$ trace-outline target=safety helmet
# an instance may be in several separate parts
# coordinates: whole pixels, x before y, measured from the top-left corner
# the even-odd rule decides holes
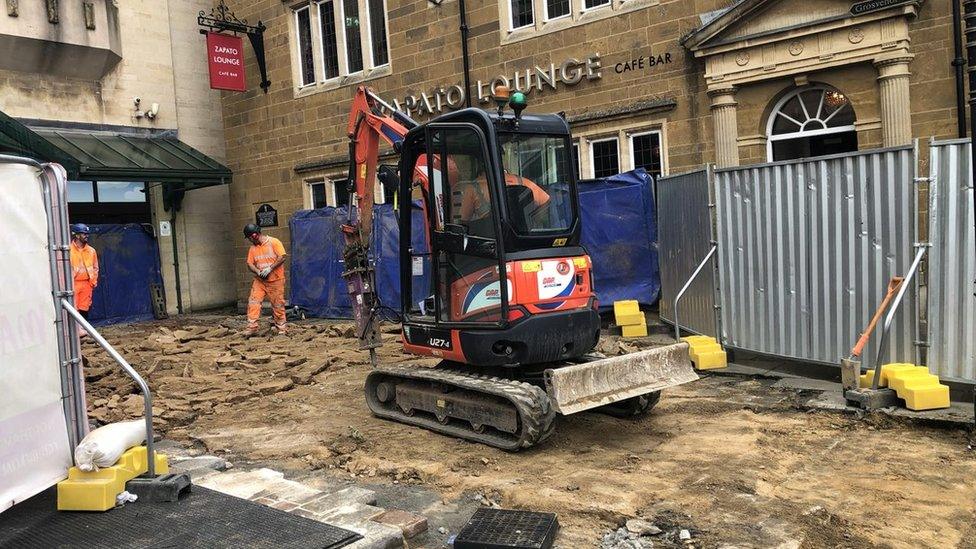
[[[85,224],[81,223],[71,224],[70,229],[72,234],[90,234],[90,228]]]
[[[248,224],[244,226],[243,231],[245,238],[250,238],[252,234],[258,233],[256,234],[261,234],[262,230],[258,225],[254,224]]]

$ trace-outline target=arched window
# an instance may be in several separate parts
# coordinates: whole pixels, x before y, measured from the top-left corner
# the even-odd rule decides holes
[[[780,99],[772,110],[768,123],[768,160],[775,161],[814,157],[856,151],[858,147],[855,125],[855,113],[848,98],[838,90],[824,85],[797,89]]]

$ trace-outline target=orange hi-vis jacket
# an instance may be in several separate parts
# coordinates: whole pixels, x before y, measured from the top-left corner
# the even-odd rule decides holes
[[[72,242],[70,246],[70,261],[74,280],[77,281],[87,280],[93,287],[98,285],[99,268],[97,254],[94,248],[87,244],[83,247],[79,247],[76,243]]]
[[[274,264],[281,257],[286,255],[284,247],[280,240],[270,236],[264,235],[261,244],[250,246],[248,251],[247,262],[256,267],[259,271]],[[274,282],[285,278],[284,265],[282,264],[275,268],[265,280],[268,282]]]

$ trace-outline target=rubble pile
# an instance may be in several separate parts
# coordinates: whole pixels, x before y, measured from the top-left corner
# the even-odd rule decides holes
[[[343,366],[360,358],[354,348],[355,340],[349,338],[354,328],[348,324],[293,326],[288,338],[265,335],[247,338],[230,321],[213,325],[184,326],[180,329],[156,327],[137,343],[124,344],[119,350],[149,384],[153,393],[154,425],[162,431],[191,423],[197,416],[209,414],[223,406],[239,403],[255,397],[269,396],[312,383],[318,374]],[[92,343],[85,342],[83,351],[90,418],[101,424],[136,418],[143,415],[144,400],[136,385],[108,355]],[[327,358],[312,361],[308,358],[309,345],[331,350]]]

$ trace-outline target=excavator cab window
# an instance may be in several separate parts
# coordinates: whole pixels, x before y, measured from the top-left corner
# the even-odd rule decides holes
[[[566,232],[571,228],[574,216],[572,198],[572,149],[567,136],[558,136],[501,132],[498,135],[499,149],[505,176],[505,198],[508,221],[518,234],[529,235]]]

